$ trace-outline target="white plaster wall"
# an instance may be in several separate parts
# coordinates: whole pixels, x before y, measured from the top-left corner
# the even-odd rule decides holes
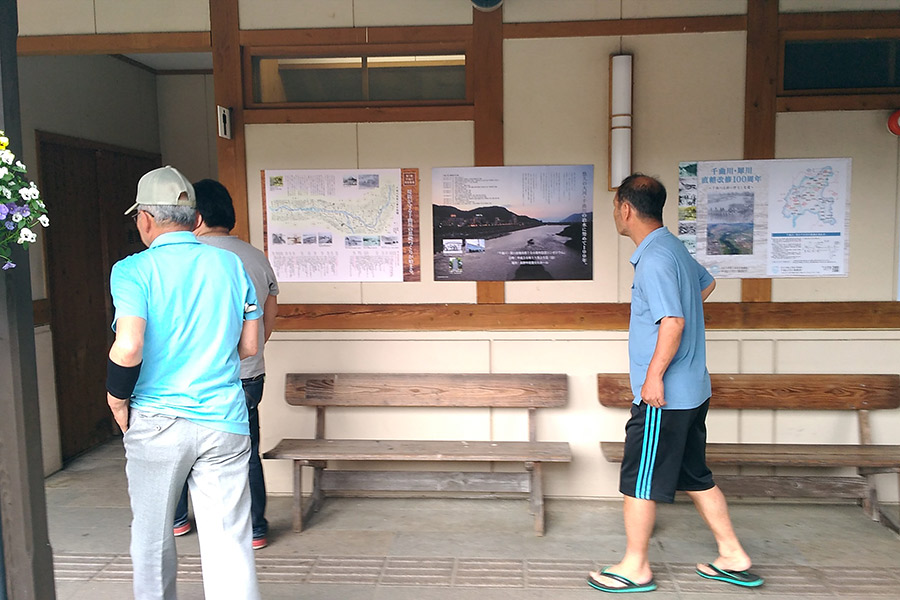
[[[94,14],[94,0],[17,0],[17,10],[20,36],[43,35],[83,34],[96,33]]]
[[[633,170],[660,177],[670,196],[664,212],[664,222],[671,228],[677,228],[678,162],[687,160],[740,159],[743,155],[743,136],[746,36],[744,32],[661,35],[625,37],[622,42],[623,52],[634,54],[633,147]],[[629,301],[632,270],[627,261],[634,249],[630,240],[620,238],[619,300]],[[739,280],[720,280],[713,301],[740,301]]]
[[[143,0],[17,0],[20,35],[50,35],[107,33],[209,31],[209,0],[154,0],[150,2]]]
[[[240,0],[239,15],[241,29],[323,28],[426,25],[472,24],[472,3],[461,0]]]
[[[777,117],[776,138],[776,158],[813,158],[848,157],[852,159],[849,244],[850,244],[849,277],[824,278],[774,279],[772,289],[773,301],[811,301],[825,299],[830,301],[875,300],[888,301],[896,299],[897,281],[897,259],[896,235],[898,219],[898,169],[900,165],[900,139],[889,132],[886,125],[890,111],[875,110],[798,113],[779,113]]]
[[[216,123],[216,107],[214,97],[212,75],[195,74],[191,75],[161,75],[156,77],[158,105],[160,149],[162,163],[172,165],[184,174],[191,182],[205,178],[215,178],[218,170],[216,147],[217,132]]]
[[[539,165],[594,164],[593,281],[509,282],[505,285],[507,302],[613,302],[617,300],[616,282],[618,242],[611,216],[611,193],[607,191],[608,129],[608,56],[618,50],[618,38],[566,38],[562,39],[512,40],[504,42],[504,160],[507,165]]]
[[[602,0],[570,0],[551,2],[544,0],[508,0],[503,4],[504,22],[521,22],[600,20],[631,18],[696,16],[746,14],[746,0],[680,0],[676,2],[671,0],[623,0],[619,3]]]
[[[592,282],[511,282],[506,284],[506,302],[605,302],[630,300],[631,269],[627,262],[634,248],[629,240],[616,236],[611,217],[612,192],[607,191],[609,55],[622,52],[634,54],[633,147],[633,170],[660,176],[669,190],[677,191],[677,165],[678,161],[742,157],[746,34],[728,33],[518,40],[507,40],[504,45],[504,152],[506,165],[563,164],[594,164],[594,277]],[[739,301],[741,288],[737,280],[721,282],[715,298],[719,301]],[[677,200],[669,201],[664,218],[667,224],[677,223]]]

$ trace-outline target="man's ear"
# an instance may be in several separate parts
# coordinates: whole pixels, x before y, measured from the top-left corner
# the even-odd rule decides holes
[[[204,223],[202,217],[199,212],[197,212],[195,218],[195,222],[192,231],[197,231]]]

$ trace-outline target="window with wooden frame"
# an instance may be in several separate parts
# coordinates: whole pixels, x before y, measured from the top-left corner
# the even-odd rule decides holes
[[[245,81],[245,104],[246,108],[351,107],[467,104],[472,102],[470,76],[466,66],[466,48],[443,45],[397,45],[245,48],[245,67],[250,75]]]
[[[845,31],[790,32],[782,35],[780,74],[778,96],[827,95],[874,95],[900,93],[900,36],[896,30],[854,30]]]

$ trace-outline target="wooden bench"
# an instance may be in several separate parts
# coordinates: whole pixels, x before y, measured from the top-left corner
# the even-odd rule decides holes
[[[537,442],[536,413],[538,408],[563,407],[567,401],[567,376],[559,374],[303,374],[291,373],[286,375],[285,396],[288,405],[316,407],[315,439],[283,439],[263,456],[268,459],[291,459],[294,467],[293,504],[294,531],[300,532],[312,512],[319,509],[327,492],[451,492],[477,495],[511,493],[529,495],[536,535],[544,535],[544,507],[541,465],[546,462],[571,462],[572,456],[568,442]],[[528,426],[522,441],[330,439],[326,434],[326,409],[332,407],[458,407],[526,409]],[[524,472],[359,471],[327,469],[328,461],[395,461],[524,463]],[[313,467],[312,494],[305,508],[301,498],[301,470],[303,466]]]
[[[859,444],[810,443],[794,444],[772,443],[708,443],[706,460],[713,470],[719,466],[746,467],[855,467],[858,475],[849,477],[776,475],[715,475],[716,482],[727,494],[750,497],[817,497],[858,499],[868,515],[895,530],[900,522],[893,522],[897,517],[888,514],[878,502],[874,478],[877,473],[900,473],[900,444],[872,444],[869,415],[871,410],[900,408],[900,375],[738,374],[712,374],[711,409],[818,410],[855,411],[857,416]],[[598,397],[603,406],[625,408],[630,407],[633,397],[628,374],[598,374]],[[602,453],[609,462],[621,462],[625,444],[621,442],[601,442]]]

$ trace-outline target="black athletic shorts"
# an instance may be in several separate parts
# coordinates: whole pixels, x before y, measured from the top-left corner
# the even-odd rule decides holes
[[[705,421],[709,406],[709,399],[700,406],[687,410],[667,410],[651,407],[642,402],[631,407],[631,417],[626,425],[626,438],[620,476],[620,492],[630,497],[669,503],[674,502],[675,490],[700,491],[711,489],[715,484],[705,459],[706,431]]]

